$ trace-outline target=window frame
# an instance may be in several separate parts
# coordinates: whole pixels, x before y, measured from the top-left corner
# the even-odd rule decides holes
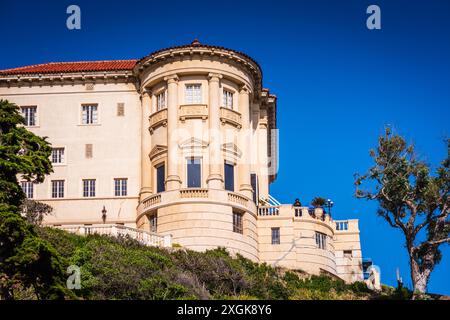
[[[244,214],[240,212],[234,211],[233,212],[232,222],[233,226],[233,231],[234,233],[238,233],[243,235],[243,226]]]
[[[128,178],[114,178],[114,196],[117,197],[124,197],[128,196]]]
[[[155,94],[155,102],[156,100],[155,109],[156,111],[154,112],[158,112],[162,110],[167,109],[167,90],[164,89]],[[163,99],[159,98],[163,95]],[[161,101],[164,104],[160,105]]]
[[[53,199],[57,199],[64,198],[65,196],[65,180],[63,179],[55,179],[50,181],[50,197]]]
[[[194,156],[188,156],[190,157],[186,157],[186,167],[185,165],[186,171],[186,188],[202,188],[203,184],[203,169],[202,164],[203,166],[203,161],[202,157]],[[199,165],[199,185],[197,186],[190,186],[189,175],[189,166],[190,164],[195,165]],[[194,161],[192,160],[197,160],[200,162],[197,164],[193,163],[189,163],[189,161]]]
[[[21,115],[24,117],[25,121],[24,126],[27,127],[38,127],[38,109],[37,105],[29,105],[25,106],[20,106]],[[33,117],[33,124],[29,124],[28,120],[29,120],[28,114],[25,111],[24,113],[24,109],[34,110]]]
[[[196,83],[186,83],[185,85],[184,96],[184,100],[186,105],[193,105],[202,104],[203,100],[203,98],[202,93],[203,95],[202,83]],[[194,95],[194,90],[192,91],[191,100],[190,102],[188,99],[189,95],[188,94],[188,87],[195,87],[198,86],[199,88],[198,97],[199,101],[198,101],[193,98],[197,96],[198,95]]]
[[[82,179],[82,194],[83,198],[92,198],[96,197],[96,179]]]
[[[21,181],[21,186],[22,190],[24,193],[27,199],[34,199],[34,183],[31,181]],[[30,195],[31,193],[31,197]]]
[[[236,175],[235,168],[236,167],[235,163],[227,160],[225,160],[224,163],[224,185],[224,189],[228,191],[233,192],[235,191],[235,186],[236,178],[235,180]],[[227,187],[227,170],[226,168],[232,167],[231,171],[232,175],[232,179],[231,190],[228,188]]]
[[[316,245],[318,249],[327,250],[327,235],[321,232],[316,231],[315,234]]]
[[[155,233],[157,233],[158,225],[158,220],[157,213],[153,213],[155,214],[152,214],[148,217],[149,221],[149,226],[150,232]]]
[[[51,159],[52,165],[56,166],[61,165],[67,164],[66,163],[66,149],[63,145],[63,147],[52,147],[51,155]],[[62,155],[60,155],[61,161],[59,162],[54,162],[54,151],[56,151],[57,150],[62,150]]]
[[[235,91],[231,90],[226,87],[223,87],[222,94],[222,107],[233,110],[234,108],[234,97]],[[230,103],[231,100],[231,105]]]
[[[164,161],[159,163],[154,166],[155,172],[155,178],[156,176],[155,183],[155,189],[157,193],[165,192],[166,190],[165,182],[166,178],[166,168],[165,163]],[[160,190],[159,186],[159,177],[158,175],[160,168],[163,168],[162,173],[163,171],[163,180],[161,185],[162,189],[163,190]]]
[[[280,227],[272,227],[271,230],[271,244],[274,245],[280,245],[281,243],[281,234]],[[274,230],[275,231],[277,231],[277,233],[275,232],[275,236],[276,235],[274,238]]]
[[[99,118],[100,111],[99,113],[99,104],[97,103],[85,103],[81,104],[81,115],[80,124],[84,126],[99,125],[100,121],[99,120],[100,116]],[[94,123],[94,114],[92,110],[91,120],[92,122],[87,121],[89,120],[88,114],[89,116],[89,109],[86,110],[86,124],[84,121],[84,108],[95,107],[96,112],[95,117],[96,121]]]

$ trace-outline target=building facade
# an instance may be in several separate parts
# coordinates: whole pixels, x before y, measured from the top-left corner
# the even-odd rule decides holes
[[[314,209],[270,203],[269,184],[276,179],[278,160],[276,113],[278,98],[262,86],[262,72],[258,63],[243,53],[221,47],[204,45],[195,40],[192,44],[159,50],[139,60],[48,63],[0,71],[0,98],[16,103],[21,109],[28,129],[40,136],[46,136],[53,147],[51,159],[55,171],[40,185],[20,181],[27,197],[50,204],[55,211],[45,218],[45,224],[68,229],[107,225],[143,230],[148,234],[170,236],[172,242],[193,250],[205,250],[220,246],[256,261],[317,274],[323,272],[334,274],[349,282],[363,279],[358,220],[335,221],[321,208]]]

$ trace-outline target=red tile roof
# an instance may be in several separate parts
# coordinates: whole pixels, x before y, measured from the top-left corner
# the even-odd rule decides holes
[[[40,74],[63,73],[81,72],[102,71],[113,71],[132,70],[138,60],[113,60],[111,61],[92,61],[70,62],[55,62],[21,67],[3,70],[0,70],[0,74],[6,75],[25,74]]]

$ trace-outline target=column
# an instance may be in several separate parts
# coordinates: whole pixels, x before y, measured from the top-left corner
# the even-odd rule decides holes
[[[252,200],[253,191],[251,186],[250,177],[250,156],[251,150],[250,139],[251,135],[250,120],[250,103],[249,88],[245,85],[241,87],[239,94],[239,110],[241,114],[242,123],[242,127],[240,131],[240,139],[239,143],[242,151],[242,155],[238,164],[238,171],[239,191],[246,196]]]
[[[208,108],[209,110],[209,175],[206,182],[207,182],[208,188],[215,189],[223,189],[222,165],[221,148],[221,134],[220,111],[220,80],[222,75],[214,73],[209,73],[209,104]]]
[[[178,76],[174,74],[164,78],[167,83],[167,102],[168,100],[167,109],[167,145],[168,149],[167,168],[166,189],[167,191],[179,189],[181,186],[181,180],[178,171],[178,166],[180,159],[178,159],[177,131],[178,125]]]
[[[151,194],[152,194],[152,166],[149,157],[151,146],[151,140],[150,134],[148,130],[149,124],[149,117],[151,113],[151,94],[147,89],[143,89],[141,95],[141,161],[141,180],[140,199],[141,201]]]
[[[260,116],[258,126],[258,160],[259,182],[259,196],[267,200],[269,193],[268,187],[269,183],[268,162],[268,128],[267,107],[260,107]]]

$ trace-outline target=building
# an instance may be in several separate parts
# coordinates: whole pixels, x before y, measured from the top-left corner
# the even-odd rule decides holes
[[[276,178],[278,161],[276,120],[277,98],[262,86],[262,72],[258,63],[244,53],[220,47],[200,44],[196,39],[192,44],[159,50],[139,60],[47,63],[0,71],[0,97],[20,106],[29,129],[40,136],[47,136],[53,147],[52,158],[54,172],[40,185],[23,182],[23,189],[28,197],[51,204],[55,211],[45,219],[45,224],[72,230],[96,231],[111,228],[149,237],[155,235],[169,237],[172,242],[194,250],[203,250],[220,246],[256,261],[314,273],[327,272],[349,281],[362,280],[362,259],[357,220],[335,221],[321,208],[312,209],[270,202],[269,185]]]

